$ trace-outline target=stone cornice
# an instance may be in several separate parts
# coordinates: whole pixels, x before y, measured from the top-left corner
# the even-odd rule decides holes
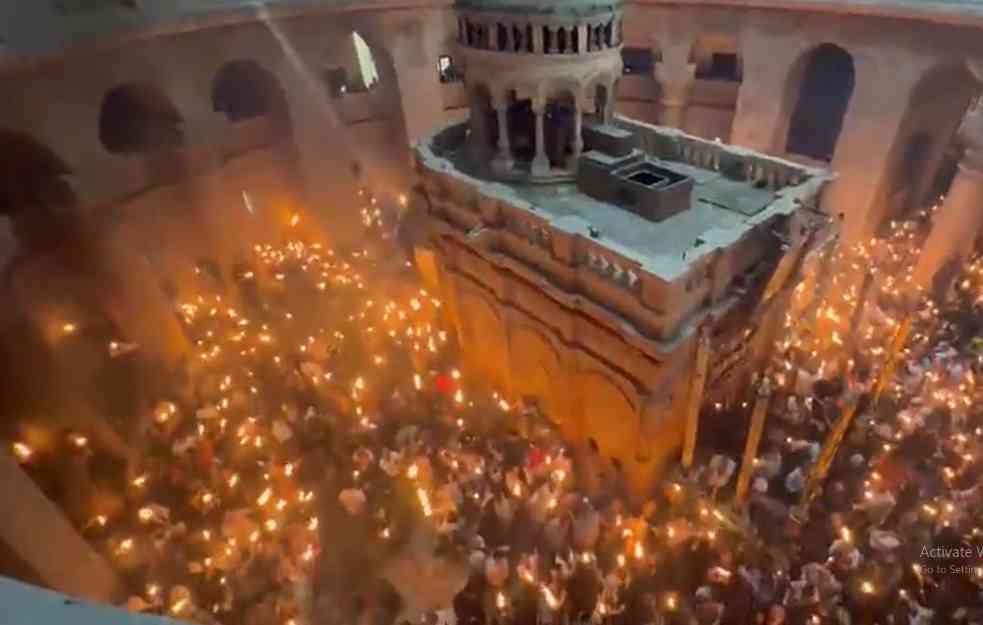
[[[216,3],[207,8],[179,11],[167,16],[145,16],[142,23],[131,20],[108,20],[104,28],[80,35],[76,33],[65,33],[66,44],[46,52],[20,54],[16,49],[8,50],[6,57],[0,57],[0,73],[30,70],[61,61],[64,57],[93,55],[110,52],[132,43],[164,36],[173,36],[197,31],[259,22],[268,19],[283,20],[341,14],[417,11],[424,9],[451,10],[455,0],[342,0],[331,2],[311,0],[262,4],[245,0],[233,0],[228,2]],[[58,21],[77,19],[72,16],[51,16],[50,27],[58,31]]]
[[[810,12],[903,19],[971,27],[983,28],[983,3],[910,0],[626,0],[625,7],[696,7]]]

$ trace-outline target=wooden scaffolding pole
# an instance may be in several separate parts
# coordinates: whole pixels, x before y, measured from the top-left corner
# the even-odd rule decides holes
[[[694,373],[688,396],[684,445],[682,459],[683,468],[690,468],[693,464],[699,425],[700,410],[703,402],[704,390],[707,378],[710,352],[710,329],[707,324],[700,327],[697,341]]]
[[[753,469],[763,431],[772,393],[771,385],[766,375],[759,387],[755,404],[753,410],[746,442],[745,450],[736,487],[735,500],[736,506],[742,506],[746,499],[753,473]]]

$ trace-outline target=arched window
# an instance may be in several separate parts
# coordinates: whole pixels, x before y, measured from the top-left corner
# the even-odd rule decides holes
[[[828,162],[832,160],[847,108],[854,89],[855,74],[852,56],[841,48],[832,44],[822,44],[807,56],[798,91],[795,107],[791,115],[786,144],[786,152],[801,155]]]
[[[99,123],[100,139],[107,150],[114,153],[135,153],[177,147],[184,143],[183,118],[171,101],[155,86],[145,83],[130,83],[112,89],[103,100]]]
[[[362,89],[370,89],[379,82],[379,75],[373,54],[369,46],[361,35],[356,32],[352,32],[352,43],[356,60],[355,69],[357,75],[354,78],[356,87]]]
[[[276,79],[256,62],[247,60],[237,60],[225,64],[216,75],[212,88],[212,102],[214,111],[224,113],[229,121],[236,122],[258,117],[272,116],[281,104],[282,92]]]
[[[980,85],[966,67],[961,64],[947,64],[928,70],[912,91],[903,120],[896,135],[878,194],[878,214],[872,214],[871,227],[880,227],[890,218],[900,217],[908,212],[931,206],[946,192],[956,170],[960,149],[954,138],[956,131]]]

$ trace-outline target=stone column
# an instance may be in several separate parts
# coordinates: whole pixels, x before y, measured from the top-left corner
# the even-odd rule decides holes
[[[578,24],[576,28],[578,35],[577,39],[578,45],[576,52],[579,54],[583,54],[587,52],[588,48],[587,42],[588,40],[588,30],[586,24]]]
[[[907,51],[899,51],[890,55],[858,55],[854,57],[855,88],[849,102],[830,168],[839,175],[822,195],[821,208],[830,215],[844,214],[841,235],[847,245],[866,239],[879,229],[885,218],[879,199],[884,180],[891,168],[894,144],[909,112],[909,103],[922,78],[933,66],[930,58]],[[788,126],[786,122],[779,146],[784,150]]]
[[[550,169],[550,164],[546,153],[545,144],[545,101],[539,100],[534,100],[532,105],[536,123],[535,128],[535,141],[536,153],[532,163],[531,171],[533,175],[545,175],[549,173]]]
[[[57,591],[92,601],[115,602],[121,598],[122,584],[113,569],[76,531],[58,508],[42,492],[14,460],[4,452],[0,452],[0,488],[10,509],[0,519],[0,542],[10,554],[31,569],[38,581]]]
[[[503,172],[513,169],[514,161],[510,146],[508,119],[508,104],[502,103],[495,106],[498,124],[498,151],[493,161],[493,167],[495,171]]]
[[[482,99],[473,94],[471,96],[471,105],[469,121],[469,125],[471,130],[470,141],[470,149],[474,158],[479,161],[487,154],[489,146],[489,133],[487,117],[481,105]]]
[[[572,153],[568,167],[570,170],[575,171],[579,159],[583,151],[582,120],[583,114],[578,102],[574,115],[574,124],[572,142]]]
[[[925,287],[931,286],[932,280],[944,266],[951,263],[956,267],[973,252],[973,245],[983,230],[983,104],[979,104],[967,114],[956,136],[965,149],[964,154],[946,197],[935,218],[932,229],[919,258],[914,277],[917,283]]]
[[[533,53],[538,54],[544,53],[543,25],[539,24],[532,24],[533,38]]]
[[[661,102],[663,109],[661,125],[669,126],[682,129],[684,124],[689,92],[694,78],[696,65],[689,61],[689,45],[675,45],[663,47],[663,61],[654,65],[654,75],[659,84],[661,91]]]

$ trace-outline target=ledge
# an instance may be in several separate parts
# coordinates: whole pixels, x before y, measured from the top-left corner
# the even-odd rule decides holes
[[[762,9],[817,12],[837,14],[918,20],[945,24],[983,28],[983,4],[974,0],[626,0],[626,6],[711,7],[742,9]]]
[[[131,613],[105,605],[85,601],[12,580],[4,577],[0,577],[0,623],[15,625],[42,624],[51,625],[182,625],[181,622],[165,617]]]

